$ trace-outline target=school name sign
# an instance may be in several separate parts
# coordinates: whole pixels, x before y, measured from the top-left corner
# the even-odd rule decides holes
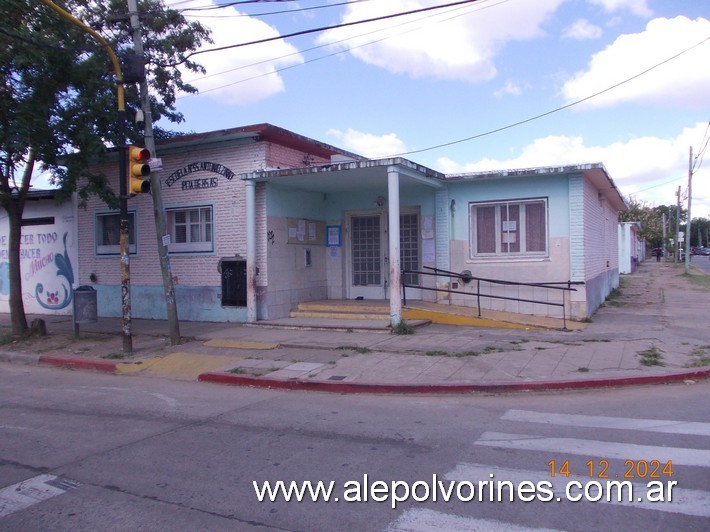
[[[200,162],[191,163],[177,170],[167,177],[165,181],[166,186],[170,187],[180,180],[181,190],[190,190],[210,188],[218,187],[219,181],[217,177],[206,177],[194,179],[182,179],[191,174],[199,172],[208,172],[220,175],[230,180],[235,176],[234,172],[225,166],[219,163],[202,161]]]

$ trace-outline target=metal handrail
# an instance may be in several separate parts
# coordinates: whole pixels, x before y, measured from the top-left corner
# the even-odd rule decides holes
[[[408,284],[402,281],[402,296],[403,304],[407,305],[406,292],[407,287],[416,289],[475,296],[477,297],[477,303],[478,317],[481,318],[481,309],[480,300],[481,296],[496,299],[524,302],[535,304],[542,304],[550,306],[562,307],[563,321],[563,328],[566,329],[566,315],[565,292],[577,291],[571,285],[584,285],[582,281],[575,281],[532,283],[475,277],[467,273],[458,273],[431,267],[423,267],[433,271],[402,270],[402,280],[404,280],[405,274],[414,274],[440,276],[460,279],[465,284],[473,280],[477,282],[476,292],[467,292],[459,290],[426,287],[418,285]],[[481,281],[493,284],[516,286],[528,286],[562,291],[562,303],[488,294],[481,294],[480,285]]]

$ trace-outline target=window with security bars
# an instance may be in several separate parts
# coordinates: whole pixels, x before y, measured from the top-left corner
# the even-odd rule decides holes
[[[490,203],[470,203],[470,245],[472,257],[520,257],[548,256],[547,240],[547,198]]]
[[[167,224],[171,239],[169,249],[170,253],[201,252],[213,252],[213,211],[211,205],[185,208],[167,209]]]
[[[400,216],[400,265],[402,270],[418,271],[420,263],[419,252],[419,242],[418,235],[419,231],[418,214],[404,214]],[[419,285],[419,274],[413,273],[405,273],[402,278],[402,282],[409,285]]]
[[[382,281],[381,262],[381,238],[380,215],[375,216],[353,217],[351,230],[352,252],[353,261],[352,265],[353,285],[357,286],[380,285]]]
[[[120,213],[97,213],[95,219],[95,251],[97,255],[116,255],[120,254]],[[135,212],[128,212],[129,248],[129,253],[136,254],[135,226]]]

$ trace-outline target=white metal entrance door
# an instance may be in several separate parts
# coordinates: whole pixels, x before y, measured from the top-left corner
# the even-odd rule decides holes
[[[386,264],[385,251],[387,244],[382,215],[378,213],[373,215],[357,216],[352,216],[350,220],[351,267],[350,298],[362,297],[366,299],[381,299],[385,298]]]
[[[400,215],[400,266],[401,270],[408,272],[403,274],[400,281],[404,284],[416,286],[420,285],[420,275],[416,273],[412,273],[420,270],[420,262],[419,215],[416,213],[404,213]],[[406,292],[406,296],[408,300],[421,299],[421,290],[414,288],[405,288]]]
[[[370,215],[359,215],[350,217],[350,281],[349,298],[362,297],[366,299],[385,299],[389,297],[389,267],[388,258],[389,244],[387,236],[387,218],[385,214],[378,213]],[[400,266],[402,270],[416,271],[420,269],[419,215],[415,213],[405,213],[400,215]],[[418,285],[420,275],[413,273],[406,273],[401,280],[409,285]],[[409,288],[407,292],[407,299],[418,299],[422,296],[420,290]]]

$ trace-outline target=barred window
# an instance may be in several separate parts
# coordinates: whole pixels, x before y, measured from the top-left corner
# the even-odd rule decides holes
[[[120,254],[120,213],[97,213],[95,219],[95,251],[97,255],[116,255]],[[128,218],[129,240],[129,253],[136,254],[135,224],[135,212],[128,212]]]
[[[470,230],[471,258],[500,257],[547,256],[547,199],[531,199],[526,200],[470,204]]]

